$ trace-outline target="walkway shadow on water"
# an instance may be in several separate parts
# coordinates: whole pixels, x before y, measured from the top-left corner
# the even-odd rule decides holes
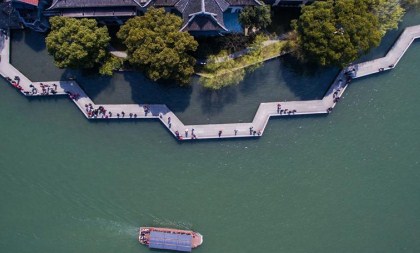
[[[179,141],[174,138],[174,141],[179,145],[195,145],[212,143],[216,144],[231,144],[242,143],[246,141],[251,141],[256,143],[261,140],[262,137],[263,139],[263,136],[259,137],[255,137],[250,135],[249,137],[231,138],[210,139],[200,139],[198,136],[198,139],[195,139]]]
[[[124,72],[123,74],[124,80],[128,82],[131,87],[131,95],[133,103],[140,104],[166,104],[173,113],[185,111],[188,107],[190,103],[191,96],[193,88],[190,86],[181,87],[173,81],[163,82],[154,82],[147,78],[142,73],[136,72]]]
[[[148,119],[142,118],[131,118],[111,119],[89,119],[85,117],[85,118],[89,123],[98,124],[131,124],[135,125],[140,124],[145,124],[154,123],[159,124],[155,126],[157,127],[161,125],[160,124],[159,119],[155,118],[146,118]]]
[[[282,76],[287,86],[296,96],[302,100],[309,100],[322,99],[324,95],[332,84],[336,77],[340,71],[340,69],[336,67],[318,67],[312,64],[302,63],[290,55],[286,55],[278,59],[281,61],[280,70],[282,72]]]
[[[29,103],[45,103],[43,102],[49,103],[53,101],[55,102],[68,100],[68,96],[64,95],[57,96],[53,95],[49,95],[51,96],[25,96],[27,99]]]
[[[318,114],[300,115],[296,115],[272,117],[270,118],[269,122],[272,121],[279,121],[281,120],[286,121],[297,120],[308,119],[312,119],[325,118],[329,116],[330,115],[326,113],[324,114]]]

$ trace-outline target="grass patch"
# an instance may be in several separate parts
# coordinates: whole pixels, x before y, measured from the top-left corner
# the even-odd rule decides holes
[[[207,63],[199,74],[201,76],[200,81],[205,88],[217,90],[230,85],[235,85],[242,81],[246,73],[254,71],[257,68],[265,61],[280,56],[284,50],[287,43],[286,41],[270,41],[267,36],[258,35],[255,40],[251,45],[247,53],[235,59],[233,59],[225,50],[218,54],[210,56]]]

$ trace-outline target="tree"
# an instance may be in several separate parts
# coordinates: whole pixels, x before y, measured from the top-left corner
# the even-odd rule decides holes
[[[201,76],[200,81],[204,87],[210,89],[214,90],[218,90],[228,86],[235,85],[239,84],[243,79],[246,73],[244,68],[236,68],[237,64],[234,59],[231,58],[225,50],[219,53],[220,54],[210,56],[207,61],[207,63],[204,68],[204,71],[210,75],[206,76]],[[223,62],[219,60],[223,58]]]
[[[225,87],[239,84],[244,78],[246,73],[251,73],[261,65],[263,60],[262,51],[263,47],[263,43],[267,38],[259,35],[255,37],[254,42],[250,45],[249,50],[246,54],[238,58],[234,59],[225,51],[220,52],[219,54],[210,56],[207,61],[207,63],[204,67],[203,74],[200,78],[200,81],[206,89],[218,90]]]
[[[404,8],[408,9],[415,8],[420,8],[420,0],[401,0],[401,4]]]
[[[271,24],[271,10],[269,5],[263,5],[261,6],[254,7],[249,6],[244,8],[241,12],[239,16],[239,22],[243,25],[245,29],[249,30],[253,31],[251,30],[257,29],[257,30],[266,28],[267,26]]]
[[[99,72],[101,75],[105,75],[112,76],[114,70],[116,70],[120,69],[123,65],[123,61],[122,59],[117,57],[110,54],[108,54],[108,55],[102,66],[99,68]]]
[[[163,79],[165,80],[172,79],[182,84],[188,83],[191,76],[194,72],[195,59],[188,54],[197,50],[198,44],[190,34],[180,31],[182,24],[182,19],[172,14],[167,13],[162,9],[150,8],[144,16],[136,17],[130,19],[122,26],[116,36],[123,41],[127,48],[128,60],[132,65],[143,70],[149,78],[155,81]]]
[[[48,51],[54,58],[54,61],[57,67],[62,68],[91,68],[102,65],[103,61],[107,59],[107,53],[106,49],[110,41],[110,35],[109,37],[107,27],[98,27],[97,22],[93,19],[77,19],[57,16],[50,19],[51,26],[51,30],[46,39],[46,43]]]
[[[381,31],[383,35],[389,30],[396,29],[398,28],[398,24],[401,20],[405,12],[403,8],[402,8],[400,4],[400,0],[376,0],[376,3],[374,5],[374,12],[378,19],[380,27],[380,31]]]
[[[298,35],[297,41],[300,55],[306,60],[314,62],[323,65],[335,65],[343,67],[357,59],[362,53],[366,53],[371,47],[378,46],[381,40],[382,36],[377,16],[371,11],[373,7],[371,0],[327,0],[325,1],[318,1],[302,8],[302,13],[298,20],[292,24]]]

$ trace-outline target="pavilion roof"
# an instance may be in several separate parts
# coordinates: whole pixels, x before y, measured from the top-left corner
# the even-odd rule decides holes
[[[66,8],[95,7],[116,7],[120,6],[123,7],[132,6],[141,7],[140,0],[54,0],[52,4],[49,8],[50,9]]]
[[[110,16],[131,16],[136,15],[135,9],[121,11],[122,8],[138,8],[150,6],[163,7],[172,7],[177,9],[182,15],[184,25],[181,30],[192,31],[227,31],[224,23],[223,14],[230,6],[237,6],[260,5],[261,3],[256,0],[54,0],[48,11],[59,11],[61,15],[78,17]],[[119,9],[109,9],[117,7]]]
[[[230,5],[235,6],[249,6],[249,5],[253,6],[258,5],[262,5],[261,1],[255,0],[227,0],[227,3],[228,1]]]
[[[258,0],[156,0],[152,3],[157,6],[175,7],[183,15],[184,25],[181,30],[195,31],[227,31],[224,24],[223,13],[231,6],[249,6],[262,5]]]

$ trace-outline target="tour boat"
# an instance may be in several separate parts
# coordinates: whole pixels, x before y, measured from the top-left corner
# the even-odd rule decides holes
[[[188,230],[183,230],[167,228],[147,227],[140,227],[139,236],[139,242],[153,249],[160,249],[180,251],[187,252],[191,252],[192,249],[197,247],[201,245],[203,241],[203,237],[200,233]]]

